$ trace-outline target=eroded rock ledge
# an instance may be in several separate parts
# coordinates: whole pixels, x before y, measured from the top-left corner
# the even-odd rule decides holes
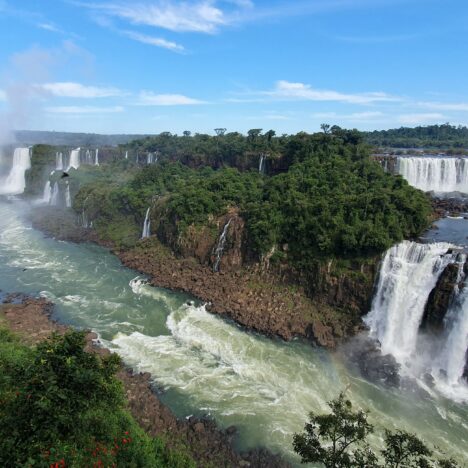
[[[121,260],[124,265],[149,276],[151,285],[186,292],[209,304],[208,311],[230,318],[245,327],[263,334],[289,340],[296,336],[308,339],[319,345],[329,348],[334,348],[347,337],[352,336],[362,329],[361,316],[367,312],[370,304],[374,280],[379,262],[378,258],[366,265],[358,264],[342,270],[332,262],[318,266],[306,276],[299,273],[292,268],[245,261],[242,249],[243,221],[234,212],[219,220],[221,229],[229,217],[233,218],[226,247],[219,272],[213,272],[213,238],[206,233],[198,233],[178,246],[179,254],[174,254],[175,247],[167,248],[154,236],[139,242],[136,247],[125,250],[116,250],[110,243],[99,238],[94,230],[77,227],[74,216],[68,212],[48,209],[35,211],[32,219],[34,227],[55,238],[75,242],[94,242],[111,249]],[[171,245],[176,240],[167,238],[167,244]]]

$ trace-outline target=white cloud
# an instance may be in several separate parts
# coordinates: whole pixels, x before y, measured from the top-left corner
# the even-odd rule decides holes
[[[123,95],[123,92],[113,87],[105,87],[87,86],[79,83],[71,82],[56,82],[54,83],[47,83],[37,86],[40,88],[50,93],[55,96],[62,97],[85,98],[99,98],[117,96]]]
[[[320,90],[312,88],[310,85],[298,82],[292,82],[281,80],[276,83],[274,90],[261,93],[277,99],[288,99],[318,101],[328,101],[341,102],[351,104],[371,104],[377,102],[398,101],[402,99],[380,92],[375,92],[356,94],[348,94],[330,90]]]
[[[130,3],[118,2],[98,4],[80,4],[83,6],[94,9],[119,18],[127,20],[132,23],[162,28],[177,32],[188,32],[215,33],[219,27],[228,23],[228,20],[221,9],[216,7],[213,0],[202,0],[194,2],[173,2],[164,0],[153,2],[140,2]]]
[[[430,102],[420,102],[416,105],[423,108],[442,111],[455,111],[468,112],[468,102],[454,103]]]
[[[46,108],[47,112],[55,114],[98,114],[109,113],[124,112],[124,107],[120,106],[100,107],[88,106],[55,106]]]
[[[38,23],[37,26],[38,27],[41,29],[47,30],[48,31],[62,34],[63,32],[61,29],[54,25],[50,23],[45,23],[45,22],[43,23]]]
[[[134,40],[147,44],[177,52],[184,52],[184,47],[174,42],[168,41],[167,40],[146,35],[131,31],[122,31],[122,34]]]
[[[7,99],[5,91],[4,91],[0,89],[0,102],[2,101],[6,101]]]
[[[439,113],[417,113],[413,114],[403,114],[398,117],[398,122],[405,125],[420,125],[446,121],[449,120],[447,116]]]
[[[152,106],[169,106],[188,105],[205,104],[206,102],[178,94],[156,94],[152,92],[145,91],[140,92],[138,101],[136,103],[137,105]]]

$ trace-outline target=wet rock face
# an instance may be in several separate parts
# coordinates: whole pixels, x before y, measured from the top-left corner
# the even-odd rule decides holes
[[[458,267],[456,264],[449,264],[444,270],[440,276],[435,287],[431,292],[428,299],[421,324],[421,330],[428,331],[437,334],[441,333],[444,329],[444,319],[453,296],[454,289],[457,285]]]
[[[211,265],[214,265],[216,261],[216,256],[215,251],[221,234],[225,225],[229,222],[226,234],[226,238],[219,266],[219,271],[234,271],[238,270],[243,266],[245,254],[245,221],[241,218],[237,212],[232,212],[224,217],[219,224],[219,234],[213,247],[210,258]]]
[[[437,218],[443,217],[447,214],[452,214],[457,215],[468,212],[468,198],[455,197],[451,198],[445,198],[435,197],[431,199],[433,210]]]
[[[382,384],[386,386],[399,388],[401,381],[399,373],[400,366],[392,355],[382,355],[379,342],[366,336],[361,335],[354,338],[341,348],[349,362],[359,370],[363,377],[374,383]]]

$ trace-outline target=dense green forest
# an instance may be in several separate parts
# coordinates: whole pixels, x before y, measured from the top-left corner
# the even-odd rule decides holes
[[[404,127],[396,129],[367,132],[363,134],[367,142],[378,147],[405,148],[429,148],[452,149],[464,149],[468,148],[468,128],[463,126],[453,126],[447,123],[441,125],[419,126],[414,128]]]
[[[84,332],[69,332],[63,336],[55,335],[34,347],[26,346],[2,326],[0,330],[0,428],[0,462],[3,467],[23,466],[52,467],[109,467],[113,466],[152,467],[194,467],[196,463],[182,450],[170,450],[162,439],[149,437],[140,427],[127,410],[122,385],[114,375],[120,367],[120,360],[116,353],[102,358],[85,351]]]
[[[107,170],[108,180],[100,178],[81,186],[73,205],[76,212],[84,214],[102,236],[123,247],[133,246],[139,238],[145,212],[150,206],[157,221],[153,224],[153,232],[164,238],[169,230],[181,239],[189,226],[214,225],[213,220],[236,207],[247,222],[248,242],[252,255],[258,258],[275,248],[275,257],[285,257],[302,268],[314,257],[345,256],[351,257],[372,255],[381,252],[396,242],[416,235],[427,225],[430,208],[424,193],[410,187],[401,177],[386,174],[380,166],[369,158],[369,148],[358,133],[334,128],[332,132],[275,137],[273,132],[262,133],[253,129],[246,138],[236,133],[220,137],[163,135],[133,142],[128,146],[132,154],[159,151],[160,162],[138,168],[129,160],[113,163],[112,169],[93,168],[94,173]],[[259,154],[266,157],[266,175],[258,171]],[[126,164],[125,177],[119,181],[116,175]]]

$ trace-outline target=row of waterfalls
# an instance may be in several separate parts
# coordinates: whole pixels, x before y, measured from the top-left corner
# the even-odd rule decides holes
[[[468,157],[430,156],[386,156],[377,158],[386,171],[402,175],[411,185],[426,192],[432,191],[438,194],[458,192],[464,194],[468,194]]]

